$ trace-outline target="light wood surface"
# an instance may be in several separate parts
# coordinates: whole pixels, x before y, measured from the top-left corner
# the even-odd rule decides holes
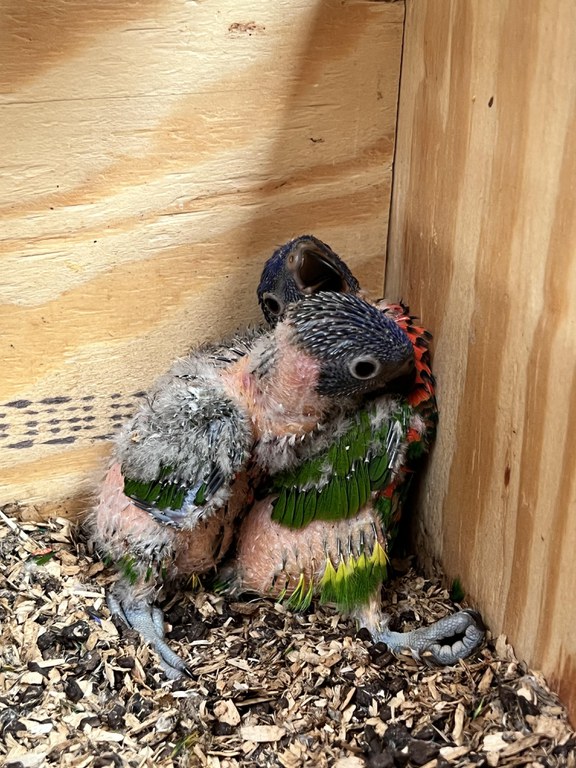
[[[405,296],[435,332],[435,370],[439,380],[440,432],[421,496],[418,541],[421,551],[441,560],[450,577],[460,576],[471,600],[480,607],[494,632],[506,631],[520,656],[544,671],[576,716],[576,80],[576,6],[569,0],[408,0],[386,293]]]
[[[279,243],[306,231],[318,235],[348,259],[364,284],[382,287],[403,25],[404,4],[328,0],[231,1],[149,0],[144,2],[69,0],[7,0],[0,10],[0,360],[0,503],[33,504],[38,513],[65,498],[68,510],[80,508],[103,469],[113,428],[133,411],[138,393],[193,343],[222,335],[259,317],[254,291],[263,261]]]

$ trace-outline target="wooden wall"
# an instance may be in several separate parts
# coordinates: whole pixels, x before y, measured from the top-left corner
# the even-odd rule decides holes
[[[0,503],[20,502],[50,513],[66,498],[65,512],[78,507],[100,474],[113,430],[133,410],[138,393],[195,341],[219,336],[258,317],[254,291],[262,263],[277,245],[295,235],[312,231],[348,258],[364,283],[382,285],[404,14],[404,3],[304,0],[195,2],[191,0],[5,0],[0,10],[0,329]]]
[[[442,562],[450,577],[460,576],[471,599],[479,605],[494,632],[506,631],[520,656],[543,670],[576,716],[576,82],[576,5],[570,0],[408,0],[387,276],[387,295],[404,295],[436,333],[435,369],[439,379],[441,428],[423,491],[417,537],[420,549]]]

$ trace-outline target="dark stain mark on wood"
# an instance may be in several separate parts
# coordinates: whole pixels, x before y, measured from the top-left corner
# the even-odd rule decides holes
[[[5,422],[0,423],[0,449],[23,450],[30,449],[38,445],[67,445],[78,441],[111,439],[124,422],[134,414],[139,399],[146,394],[142,390],[132,393],[113,393],[106,398],[98,398],[94,395],[88,395],[76,398],[62,395],[45,398],[36,402],[28,400],[20,400],[4,403],[2,407],[15,409],[12,419],[9,412],[4,413]],[[100,431],[98,435],[92,434],[95,430]]]

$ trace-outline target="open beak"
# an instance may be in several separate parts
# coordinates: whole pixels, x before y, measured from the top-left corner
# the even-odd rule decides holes
[[[319,250],[312,244],[303,243],[292,253],[288,266],[293,275],[294,281],[299,291],[306,295],[312,295],[322,291],[332,291],[342,293],[349,293],[351,289],[348,282],[330,255]]]

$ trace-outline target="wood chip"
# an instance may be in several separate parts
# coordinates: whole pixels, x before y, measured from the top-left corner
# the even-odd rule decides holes
[[[41,685],[44,681],[44,677],[38,672],[27,672],[22,675],[20,679],[20,683],[26,685]]]
[[[237,708],[231,700],[219,700],[214,706],[214,714],[218,721],[234,726],[238,725],[241,719]]]
[[[502,757],[509,757],[517,755],[532,749],[534,747],[542,740],[543,735],[538,734],[534,734],[519,739],[514,743],[510,744],[503,749],[501,753]]]
[[[189,661],[195,679],[166,682],[156,656],[138,637],[110,620],[104,596],[117,576],[92,559],[85,542],[66,521],[1,527],[0,544],[4,563],[0,576],[0,609],[4,618],[0,631],[0,687],[4,692],[1,717],[0,764],[34,768],[46,765],[81,768],[119,764],[143,768],[241,768],[245,765],[330,768],[353,768],[393,762],[411,767],[490,765],[500,768],[575,768],[576,737],[562,706],[539,673],[529,671],[517,660],[505,636],[487,644],[481,652],[458,666],[431,670],[409,658],[393,659],[380,647],[357,636],[355,624],[327,608],[299,615],[264,600],[231,604],[205,590],[171,594],[164,606],[170,646]],[[429,624],[453,611],[440,577],[427,579],[410,570],[384,587],[385,606],[409,629],[421,623]],[[57,554],[43,566],[34,562],[30,548],[37,552],[53,549]],[[78,621],[85,640],[66,639]],[[30,540],[18,536],[22,529]]]
[[[16,764],[20,765],[24,768],[39,768],[45,765],[45,762],[48,752],[45,750],[34,751],[36,750],[29,751],[21,747],[18,747],[11,750],[8,754],[5,761],[5,765]]]
[[[247,726],[249,725],[241,727],[241,735],[244,740],[257,743],[270,742],[274,742],[279,740],[285,735],[286,731],[284,728],[274,725],[259,725]]]
[[[457,747],[443,747],[439,750],[440,754],[446,761],[450,762],[454,762],[470,752],[470,748],[466,746],[461,746]]]
[[[509,746],[509,742],[504,739],[503,733],[493,733],[485,736],[483,740],[482,749],[488,752],[497,752],[502,750]]]
[[[464,728],[465,714],[465,710],[461,702],[457,706],[456,711],[454,715],[454,727],[452,733],[452,737],[457,745],[461,745],[462,740],[462,736]]]

